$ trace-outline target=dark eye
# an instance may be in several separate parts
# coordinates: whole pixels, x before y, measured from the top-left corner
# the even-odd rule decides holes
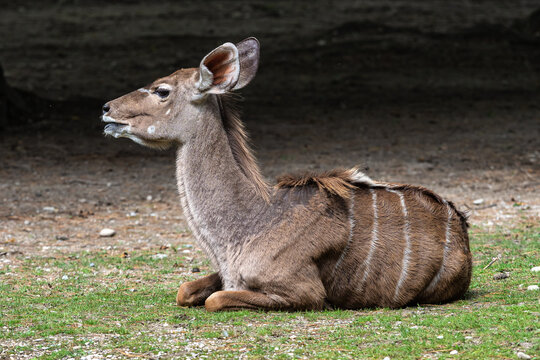
[[[164,99],[168,97],[170,93],[170,90],[165,88],[158,88],[153,92],[156,94],[161,98]]]

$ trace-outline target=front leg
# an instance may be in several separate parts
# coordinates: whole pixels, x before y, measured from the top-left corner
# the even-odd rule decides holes
[[[206,299],[205,304],[205,308],[209,311],[240,310],[240,309],[265,310],[321,310],[324,306],[324,299],[317,296],[311,296],[296,300],[286,299],[278,295],[269,294],[265,294],[248,290],[240,290],[238,291],[219,291],[215,292]]]
[[[181,285],[177,293],[176,302],[178,306],[192,306],[203,305],[206,299],[213,293],[222,289],[223,288],[222,281],[218,273],[214,273],[207,276],[196,280],[184,283]]]

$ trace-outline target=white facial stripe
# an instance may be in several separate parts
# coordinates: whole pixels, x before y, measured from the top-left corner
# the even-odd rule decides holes
[[[408,217],[408,213],[403,193],[395,190],[387,189],[387,191],[397,194],[399,197],[405,224],[404,228],[405,248],[404,248],[402,264],[402,269],[400,277],[396,286],[394,297],[394,301],[398,303],[400,290],[408,274],[409,260],[411,251],[410,236],[410,226]]]
[[[170,90],[168,91],[172,90],[172,86],[171,86],[168,84],[163,83],[163,84],[158,85],[157,88],[165,90]]]
[[[171,109],[169,109],[166,111],[166,115],[169,115],[171,111]]]
[[[148,127],[147,130],[148,134],[150,134],[150,135],[155,133],[155,126],[152,125]]]
[[[151,93],[151,91],[147,89],[143,88],[140,88],[136,90],[142,93],[152,94]]]

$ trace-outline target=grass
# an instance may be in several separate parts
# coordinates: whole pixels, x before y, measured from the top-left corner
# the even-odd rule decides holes
[[[43,258],[20,258],[0,268],[0,357],[51,359],[78,358],[92,353],[111,358],[258,358],[357,359],[458,358],[465,359],[516,358],[515,352],[522,351],[533,356],[540,353],[539,307],[539,291],[527,291],[527,286],[540,283],[540,275],[529,270],[540,265],[540,228],[538,224],[523,222],[513,230],[488,231],[478,228],[471,228],[471,243],[475,261],[473,280],[465,299],[447,305],[414,307],[397,310],[381,309],[354,311],[336,310],[332,311],[288,313],[272,312],[248,312],[208,313],[202,308],[177,308],[174,303],[176,290],[180,283],[203,275],[209,271],[207,262],[187,265],[186,254],[168,249],[168,258],[153,259],[155,253],[137,252],[125,257],[109,253],[81,253]],[[511,277],[494,281],[493,274],[508,271]],[[502,258],[487,269],[482,269],[498,253]],[[201,268],[203,274],[190,274],[189,268],[196,265]],[[456,349],[457,355],[449,353]]]

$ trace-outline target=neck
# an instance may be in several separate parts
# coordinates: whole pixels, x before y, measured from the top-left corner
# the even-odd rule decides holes
[[[260,231],[261,226],[258,214],[266,210],[269,206],[265,198],[268,191],[267,185],[263,182],[256,164],[247,145],[241,124],[237,118],[225,118],[233,115],[216,95],[207,100],[206,109],[199,114],[197,121],[199,129],[196,135],[178,150],[177,163],[177,178],[182,206],[190,227],[198,241],[212,261],[217,270],[223,271],[221,264],[225,261],[225,249],[232,245],[238,245],[251,234]]]

